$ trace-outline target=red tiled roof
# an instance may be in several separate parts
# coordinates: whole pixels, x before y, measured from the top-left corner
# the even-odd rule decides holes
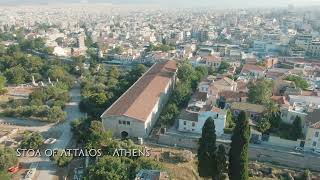
[[[307,96],[317,96],[317,93],[313,91],[302,91],[302,94],[300,95]]]
[[[243,67],[241,72],[244,73],[250,72],[251,70],[260,71],[265,71],[265,68],[263,67],[252,64],[245,64]]]
[[[237,90],[240,91],[244,92],[247,91],[247,83],[241,80],[237,80],[239,81],[236,81],[237,85]]]
[[[224,77],[214,82],[214,84],[216,84],[226,86],[232,86],[236,84],[233,80],[227,77]]]
[[[315,109],[311,112],[308,112],[308,114],[305,120],[306,120],[307,123],[310,124],[311,129],[312,128],[320,129],[320,109]]]
[[[271,99],[278,103],[280,105],[285,104],[289,104],[285,97],[286,96],[272,96]]]
[[[243,92],[227,91],[221,91],[220,93],[219,91],[219,96],[222,97],[226,98],[227,99],[233,99],[247,97],[247,93]]]
[[[310,126],[312,128],[316,129],[320,129],[320,121]]]
[[[213,112],[219,113],[223,110],[219,108],[218,108],[214,106],[213,106],[211,110]]]
[[[160,97],[164,91],[171,79],[174,75],[177,69],[177,62],[169,60],[165,62],[155,64],[132,86],[128,90],[108,109],[100,117],[119,116],[123,115],[142,121],[146,121]]]
[[[204,59],[202,60],[212,62],[217,62],[221,61],[221,58],[217,56],[206,56],[202,58]]]

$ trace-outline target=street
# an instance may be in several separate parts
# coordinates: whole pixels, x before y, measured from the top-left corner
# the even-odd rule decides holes
[[[318,155],[313,154],[309,152],[299,153],[301,152],[295,152],[293,149],[276,146],[264,145],[263,144],[257,145],[250,144],[249,149],[249,157],[251,160],[255,160],[263,162],[269,162],[273,164],[278,165],[303,169],[309,169],[311,170],[320,172],[320,156]]]
[[[272,145],[262,142],[262,144],[249,144],[249,156],[250,160],[264,162],[268,162],[276,165],[280,165],[288,167],[303,169],[308,169],[320,172],[320,155],[309,152],[298,152],[294,151],[294,147],[284,147],[280,146]],[[169,129],[166,133],[167,136],[163,136],[166,138],[160,138],[161,141],[157,140],[152,143],[158,143],[161,145],[165,145],[169,147],[175,147],[175,146],[188,149],[195,150],[197,149],[198,136],[191,136],[187,133],[183,133]],[[230,144],[230,136],[224,135],[222,138],[222,136],[217,139],[217,143],[226,145],[228,148]]]
[[[70,91],[71,102],[66,105],[65,110],[67,113],[67,117],[66,121],[62,123],[55,126],[54,128],[57,129],[61,130],[62,134],[58,139],[57,137],[57,142],[48,147],[48,148],[55,149],[62,149],[66,148],[72,137],[71,126],[70,124],[72,120],[85,116],[80,111],[78,105],[80,101],[80,87],[81,86],[77,85]],[[49,157],[42,157],[38,167],[37,170],[39,173],[37,179],[42,180],[52,180],[56,172],[56,167],[54,164],[54,162],[50,161]],[[52,128],[48,130],[50,131]]]

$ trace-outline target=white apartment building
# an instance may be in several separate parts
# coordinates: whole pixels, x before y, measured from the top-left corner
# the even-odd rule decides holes
[[[203,126],[207,119],[210,117],[214,120],[215,125],[216,135],[219,136],[223,134],[223,129],[225,128],[226,122],[226,112],[223,110],[216,107],[210,105],[206,105],[206,103],[204,102],[196,102],[188,105],[188,108],[185,110],[183,110],[178,118],[179,124],[178,130],[182,132],[189,132],[199,134],[201,135]]]

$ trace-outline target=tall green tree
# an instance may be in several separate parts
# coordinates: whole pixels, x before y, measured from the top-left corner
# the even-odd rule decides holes
[[[213,177],[215,176],[217,172],[216,161],[216,137],[214,120],[210,117],[206,120],[206,121],[202,129],[202,135],[200,139],[199,140],[199,146],[197,155],[198,159],[198,168],[199,176],[204,177]]]
[[[227,110],[227,112],[226,119],[228,128],[234,128],[235,126],[235,124],[233,116],[231,111],[229,110]]]
[[[4,76],[0,75],[0,89],[4,88],[7,80],[6,79]]]
[[[140,64],[138,65],[133,67],[131,71],[129,73],[128,78],[128,82],[131,84],[135,83],[146,71],[147,69],[144,65]]]
[[[56,155],[55,153],[51,158],[56,164],[56,165],[60,167],[64,167],[68,165],[71,161],[73,159],[73,155],[70,153],[63,152],[62,150],[59,150]]]
[[[230,64],[224,61],[222,61],[218,69],[219,74],[220,73],[223,73],[227,71],[231,66]]]
[[[220,144],[218,147],[217,153],[216,155],[216,159],[217,173],[213,179],[222,180],[224,179],[224,174],[227,173],[228,164],[227,163],[227,155],[226,150],[224,146],[225,145]]]
[[[302,128],[302,121],[300,117],[298,116],[297,115],[292,125],[291,134],[291,138],[292,136],[293,140],[296,140],[303,137]]]
[[[273,84],[272,82],[266,79],[261,79],[255,82],[256,83],[251,82],[248,84],[249,92],[248,97],[248,101],[255,104],[266,104],[270,102],[270,97],[272,96],[272,92]]]
[[[8,82],[15,84],[20,84],[25,83],[28,77],[28,73],[21,65],[17,65],[19,66],[16,66],[6,70],[5,73],[6,78],[7,76]]]
[[[277,113],[272,113],[267,115],[270,123],[271,125],[271,129],[273,130],[279,128],[280,124],[282,121],[281,117],[281,113],[279,112],[275,112]]]
[[[269,115],[271,113],[275,113],[279,112],[279,105],[274,101],[269,101],[266,105],[266,107],[268,111]]]
[[[108,78],[113,78],[118,79],[120,75],[119,69],[117,67],[113,66],[112,66],[110,70],[108,72]],[[142,73],[146,70],[142,70],[143,72]]]
[[[47,117],[49,122],[59,122],[65,120],[67,116],[66,112],[65,112],[60,108],[62,107],[57,106],[53,106],[53,107],[49,109]]]
[[[160,118],[160,122],[165,125],[173,125],[175,121],[175,119],[179,113],[179,110],[177,106],[174,102],[170,102],[164,109],[162,113],[161,114]]]
[[[6,80],[5,76],[0,75],[0,95],[2,95],[6,93],[7,91],[5,88]]]
[[[118,180],[129,179],[129,175],[128,171],[132,162],[132,160],[128,158],[122,157],[121,158],[108,156],[104,156],[98,160],[100,161],[98,162],[92,166],[89,166],[86,173],[85,178],[85,179],[89,180],[90,179],[109,179]]]
[[[180,82],[178,83],[177,84],[175,90],[174,90],[172,95],[173,99],[179,108],[183,107],[187,105],[189,100],[192,93],[192,91],[190,83],[184,82]]]
[[[30,149],[36,149],[40,148],[43,143],[44,140],[42,136],[39,132],[35,132],[33,133],[29,133],[25,134],[22,141],[21,142],[20,146],[21,148]]]
[[[243,111],[241,111],[237,119],[236,126],[235,126],[231,140],[232,140],[231,144],[231,148],[229,152],[229,176],[230,180],[248,180],[248,148],[250,136],[250,129],[247,114]]]
[[[106,155],[99,158],[98,162],[88,167],[84,176],[84,179],[87,180],[95,179],[116,180],[134,179],[136,175],[141,169],[148,170],[162,170],[163,168],[162,164],[156,161],[142,157],[141,157],[137,159],[131,159],[127,157],[117,157]]]
[[[178,70],[177,77],[182,81],[189,81],[191,80],[194,73],[194,71],[191,64],[187,61],[183,61],[180,66]]]
[[[258,127],[257,127],[260,132],[264,133],[268,131],[271,127],[271,123],[270,123],[268,118],[267,117],[263,117],[258,124]]]
[[[196,67],[190,75],[191,77],[191,85],[193,90],[195,91],[197,87],[199,82],[200,82],[202,78],[206,76],[208,73],[208,71],[206,67],[202,66],[197,66],[199,67]]]

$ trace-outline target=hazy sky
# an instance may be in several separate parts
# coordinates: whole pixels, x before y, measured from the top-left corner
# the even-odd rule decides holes
[[[320,0],[0,0],[0,4],[9,4],[13,5],[18,4],[16,5],[25,4],[40,4],[71,3],[78,3],[82,2],[93,3],[105,3],[126,4],[130,3],[131,4],[152,4],[172,6],[182,6],[186,7],[199,6],[223,8],[233,8],[240,7],[238,8],[253,7],[283,7],[289,4],[293,4],[297,6],[305,6],[320,5]]]

